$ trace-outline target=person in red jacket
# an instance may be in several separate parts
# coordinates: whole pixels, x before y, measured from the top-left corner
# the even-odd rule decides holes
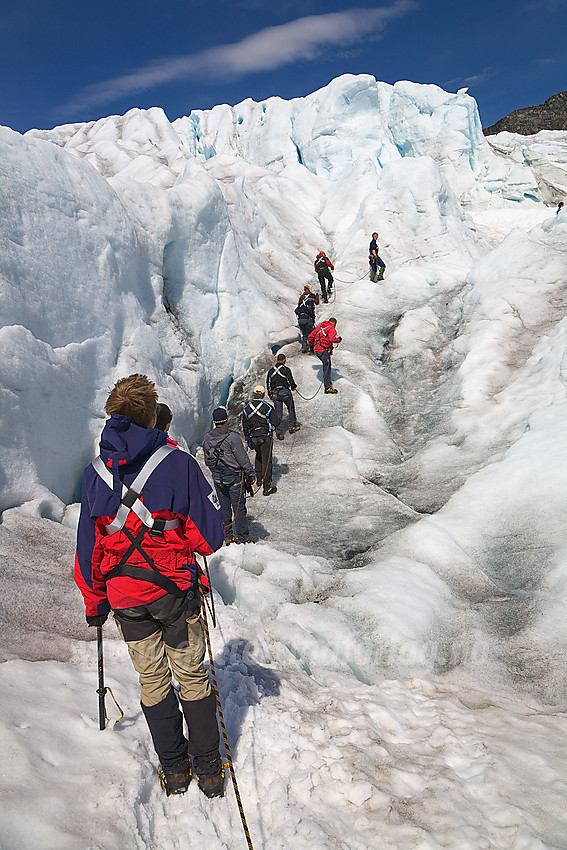
[[[327,321],[323,321],[313,330],[309,336],[309,341],[310,345],[323,364],[323,380],[325,393],[330,394],[336,394],[337,390],[333,386],[331,380],[331,357],[333,350],[333,344],[337,344],[341,342],[342,338],[336,334],[336,318],[332,317]]]
[[[332,294],[333,277],[330,270],[334,270],[334,266],[323,251],[320,251],[317,256],[314,262],[315,270],[318,276],[324,303],[328,303],[328,297]]]
[[[145,375],[135,374],[117,381],[104,406],[109,416],[100,439],[100,455],[85,469],[75,564],[75,580],[84,598],[88,626],[102,626],[111,609],[121,636],[126,642],[141,685],[141,704],[161,766],[162,784],[168,795],[186,792],[191,776],[191,755],[199,786],[209,798],[223,794],[223,771],[220,757],[216,702],[204,664],[204,641],[195,553],[207,556],[222,546],[224,538],[219,502],[194,458],[168,442],[166,433],[155,428],[157,397],[155,386]],[[182,714],[172,682],[172,671],[178,683]],[[183,732],[183,714],[188,726],[189,742]]]

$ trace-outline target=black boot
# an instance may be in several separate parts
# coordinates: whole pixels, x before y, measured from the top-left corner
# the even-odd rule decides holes
[[[222,797],[224,793],[224,770],[218,750],[209,753],[194,757],[194,766],[198,785],[201,791],[209,798],[218,797]]]

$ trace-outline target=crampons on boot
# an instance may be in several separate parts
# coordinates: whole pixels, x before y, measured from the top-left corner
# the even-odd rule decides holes
[[[188,789],[192,775],[191,766],[185,770],[180,770],[174,769],[174,771],[168,770],[161,768],[160,773],[160,779],[162,786],[165,791],[167,796],[178,795],[184,794]]]
[[[221,760],[220,755],[217,753],[212,756],[208,755],[195,757],[194,762],[197,782],[200,789],[208,798],[221,797],[224,795],[224,782],[225,776],[224,767]]]

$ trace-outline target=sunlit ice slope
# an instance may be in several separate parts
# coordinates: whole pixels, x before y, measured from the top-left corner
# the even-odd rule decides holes
[[[565,387],[567,218],[551,205],[561,194],[547,163],[564,163],[564,143],[555,135],[545,142],[545,163],[491,145],[482,135],[474,100],[433,87],[347,76],[305,99],[221,106],[170,123],[159,108],[24,135],[1,130],[0,373],[1,550],[4,584],[0,613],[3,635],[2,698],[6,807],[0,843],[26,848],[88,846],[94,834],[104,848],[184,846],[190,833],[205,846],[242,847],[238,813],[228,800],[204,806],[194,785],[184,800],[164,802],[131,668],[121,642],[107,640],[108,681],[125,704],[127,723],[103,737],[96,727],[95,660],[70,572],[81,470],[96,452],[106,394],[117,378],[136,370],[150,375],[174,413],[173,433],[183,446],[197,447],[217,403],[227,401],[234,426],[253,385],[262,381],[276,349],[285,351],[303,397],[296,397],[301,430],[274,445],[275,497],[248,500],[254,546],[226,547],[209,559],[221,629],[213,635],[225,715],[255,846],[307,848],[434,847],[562,847],[565,831],[564,695],[565,691]],[[335,262],[335,300],[318,309],[318,320],[335,314],[343,340],[332,359],[336,397],[322,394],[320,361],[300,353],[293,311],[304,283],[314,285],[313,257],[322,248]],[[367,248],[375,229],[387,267],[383,285],[367,279]],[[22,790],[33,791],[33,814]],[[90,805],[75,793],[80,782]]]
[[[468,274],[492,247],[484,225],[475,225],[474,212],[525,209],[530,225],[545,214],[536,172],[494,151],[482,136],[475,102],[465,93],[449,94],[436,87],[405,83],[388,86],[368,76],[344,76],[309,97],[288,102],[278,99],[194,113],[171,124],[159,108],[19,136],[8,129],[2,131],[3,201],[1,279],[3,397],[2,416],[4,482],[0,508],[40,499],[40,513],[61,517],[63,504],[76,500],[80,471],[94,451],[105,394],[118,376],[140,369],[156,380],[162,397],[176,412],[176,429],[184,445],[193,445],[207,429],[212,406],[227,399],[232,382],[246,373],[252,359],[274,346],[296,339],[293,310],[300,287],[313,280],[312,259],[321,247],[329,253],[356,306],[339,317],[349,324],[344,340],[364,354],[359,367],[382,382],[384,355],[393,329],[407,310],[421,309],[432,300],[457,306]],[[365,289],[367,240],[377,228],[393,292],[386,298],[375,288]],[[438,329],[442,337],[460,334],[454,314]],[[403,404],[403,392],[388,378],[390,402]]]

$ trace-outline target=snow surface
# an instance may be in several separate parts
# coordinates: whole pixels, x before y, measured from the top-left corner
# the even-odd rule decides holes
[[[104,629],[107,679],[126,716],[102,734],[97,724],[96,653],[71,576],[81,471],[96,451],[106,394],[117,378],[136,370],[149,374],[174,412],[173,436],[197,451],[214,406],[227,400],[234,425],[253,385],[263,379],[277,348],[285,351],[302,395],[295,400],[302,429],[274,446],[275,497],[248,500],[254,545],[224,548],[210,559],[219,626],[212,634],[217,674],[237,776],[255,848],[368,848],[508,848],[515,850],[567,847],[566,667],[567,323],[567,212],[555,215],[556,202],[566,195],[567,133],[549,132],[526,138],[503,134],[485,140],[472,98],[405,81],[389,86],[368,76],[344,76],[305,99],[220,106],[170,122],[159,108],[23,135],[2,127],[0,241],[0,564],[2,568],[0,727],[3,755],[0,848],[60,850],[247,846],[232,791],[222,800],[207,801],[194,785],[183,798],[165,799],[156,778],[156,760],[141,711],[135,672],[111,622]],[[314,284],[312,258],[323,248],[336,267],[336,300],[318,308],[318,320],[335,314],[343,341],[332,358],[336,397],[322,394],[320,361],[300,353],[293,309],[304,283]],[[375,229],[388,270],[382,285],[368,282],[367,246]]]

